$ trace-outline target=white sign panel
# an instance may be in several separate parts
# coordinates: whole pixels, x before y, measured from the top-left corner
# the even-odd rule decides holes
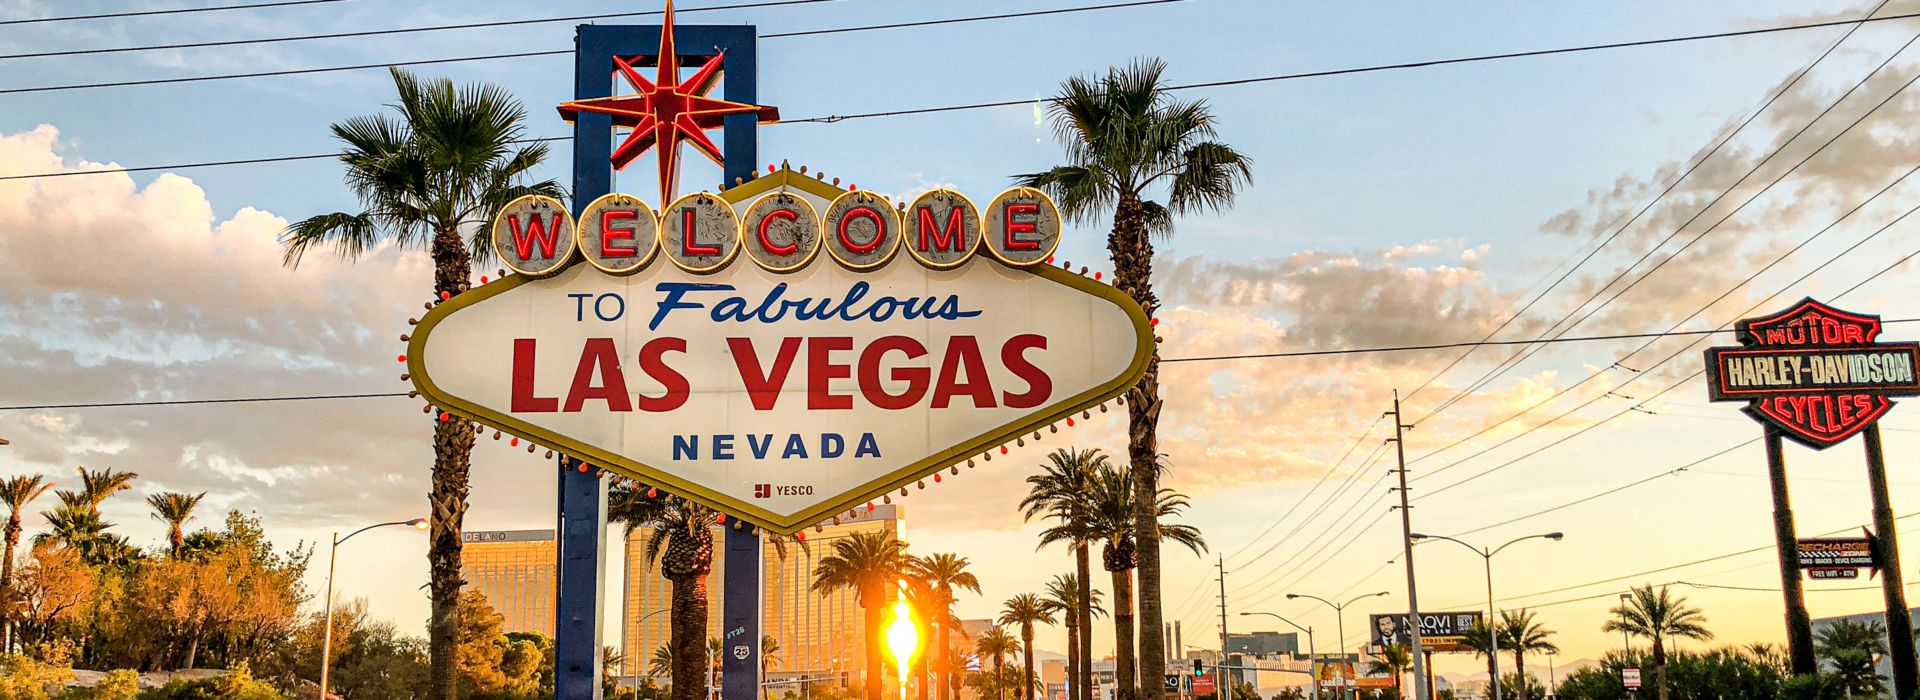
[[[543,280],[517,275],[472,290],[438,306],[418,325],[409,352],[414,383],[435,405],[785,533],[792,532],[1096,405],[1133,385],[1151,350],[1149,326],[1139,307],[1106,284],[1045,265],[1022,269],[979,255],[950,270],[929,269],[902,256],[867,272],[824,260],[784,273],[741,257],[707,275],[657,263],[636,274],[618,277],[579,263]]]

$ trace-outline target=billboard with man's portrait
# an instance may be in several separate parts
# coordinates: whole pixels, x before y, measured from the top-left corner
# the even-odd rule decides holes
[[[1473,651],[1466,643],[1466,635],[1469,630],[1480,624],[1484,617],[1483,613],[1477,611],[1458,612],[1421,613],[1422,650],[1445,653]],[[1406,614],[1377,614],[1370,616],[1370,639],[1373,647],[1410,646],[1412,639],[1412,630],[1408,623]]]

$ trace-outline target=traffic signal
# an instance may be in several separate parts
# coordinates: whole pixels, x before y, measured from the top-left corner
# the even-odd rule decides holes
[[[1193,660],[1193,667],[1192,672],[1194,677],[1200,677],[1205,675],[1203,661],[1197,658]]]

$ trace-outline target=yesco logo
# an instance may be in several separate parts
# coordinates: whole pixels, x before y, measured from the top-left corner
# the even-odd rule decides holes
[[[900,205],[872,192],[842,189],[786,169],[719,192],[687,195],[656,211],[629,194],[599,196],[571,215],[559,201],[530,196],[509,204],[494,222],[492,247],[514,273],[436,305],[413,333],[407,357],[412,382],[437,407],[783,532],[792,532],[1026,436],[1058,428],[1136,383],[1153,346],[1148,320],[1137,304],[1099,280],[1049,264],[1064,225],[1055,204],[1037,189],[1011,188],[981,206],[957,192],[935,189]]]

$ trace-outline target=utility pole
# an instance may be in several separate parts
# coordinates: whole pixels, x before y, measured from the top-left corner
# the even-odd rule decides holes
[[[1404,430],[1413,427],[1404,423],[1397,388],[1393,394],[1393,410],[1390,414],[1394,420],[1394,442],[1396,447],[1399,502],[1399,507],[1403,528],[1403,543],[1407,582],[1408,620],[1410,643],[1410,656],[1414,664],[1415,700],[1431,700],[1430,685],[1427,679],[1421,641],[1422,618],[1418,606],[1416,580],[1404,444]],[[1497,684],[1499,679],[1491,679],[1492,683]]]
[[[1221,652],[1220,663],[1216,666],[1215,691],[1217,700],[1226,700],[1232,697],[1226,684],[1224,667],[1228,661],[1228,641],[1227,612],[1225,586],[1224,556],[1220,554],[1217,564],[1219,589],[1220,629]]]

